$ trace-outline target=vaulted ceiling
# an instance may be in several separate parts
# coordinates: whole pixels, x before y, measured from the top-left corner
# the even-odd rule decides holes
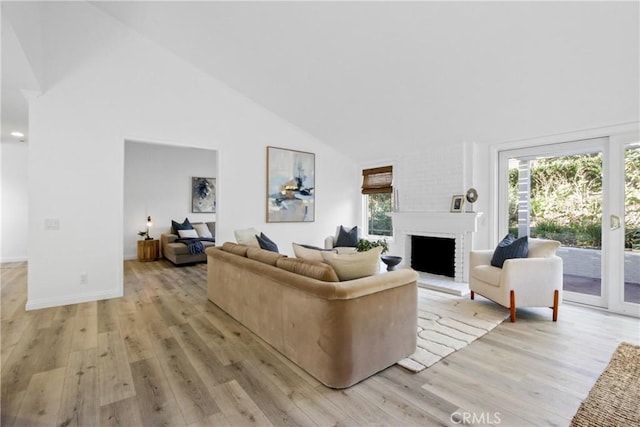
[[[637,120],[639,81],[638,2],[281,2],[140,2],[3,2],[2,65],[2,137],[19,124],[20,110],[26,111],[19,89],[44,91],[73,71],[86,57],[107,50],[111,39],[121,31],[136,31],[194,65],[313,136],[363,162],[387,156],[390,150],[411,150],[464,141],[497,142]],[[102,17],[99,22],[92,18],[97,11]]]

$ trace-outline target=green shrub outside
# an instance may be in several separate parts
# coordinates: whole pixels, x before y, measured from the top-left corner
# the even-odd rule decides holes
[[[531,179],[530,217],[531,225],[531,236],[557,240],[566,246],[601,248],[602,222],[602,158],[600,154],[588,154],[535,160],[530,163]],[[640,149],[628,149],[625,154],[625,170],[627,179],[625,185],[625,202],[626,206],[625,219],[625,249],[640,249]],[[509,170],[509,232],[517,236],[518,169],[514,168]]]

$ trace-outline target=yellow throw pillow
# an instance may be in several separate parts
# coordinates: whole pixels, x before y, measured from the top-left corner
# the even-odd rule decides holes
[[[378,273],[380,269],[380,256],[383,248],[379,246],[365,252],[359,252],[344,254],[338,254],[331,252],[320,252],[325,262],[332,266],[341,281],[351,280],[374,275]]]

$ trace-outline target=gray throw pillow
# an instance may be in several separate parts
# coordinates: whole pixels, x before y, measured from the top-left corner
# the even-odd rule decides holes
[[[335,246],[338,247],[356,247],[358,240],[358,229],[356,225],[348,231],[341,225],[340,228]]]

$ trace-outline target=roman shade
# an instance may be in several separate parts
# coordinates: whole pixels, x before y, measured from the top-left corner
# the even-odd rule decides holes
[[[363,175],[362,194],[369,194],[392,193],[393,191],[392,183],[393,175],[393,166],[386,166],[377,168],[365,169],[362,171]]]

